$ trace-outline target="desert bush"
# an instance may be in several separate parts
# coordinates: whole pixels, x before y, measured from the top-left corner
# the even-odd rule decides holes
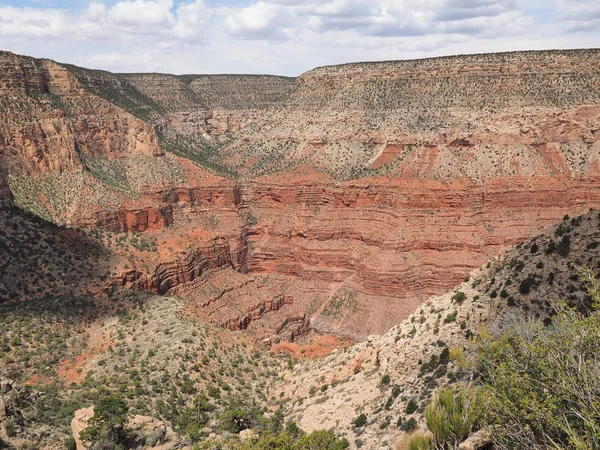
[[[462,304],[466,298],[465,292],[459,291],[452,296],[452,301],[456,302],[458,304]]]
[[[456,311],[453,312],[448,314],[444,319],[444,323],[449,323],[454,322],[456,321],[457,313]]]
[[[426,408],[424,414],[427,426],[433,435],[433,442],[436,449],[456,448],[481,421],[483,410],[482,398],[478,391],[461,387],[440,389]]]
[[[400,424],[398,425],[400,430],[402,431],[409,432],[414,431],[418,427],[418,423],[414,417],[412,417],[407,420],[403,422],[399,420]]]
[[[411,450],[433,450],[433,442],[430,436],[424,435],[416,435],[411,438],[408,449]]]
[[[9,438],[11,437],[15,437],[17,434],[17,428],[13,419],[9,418],[4,422],[4,426],[6,434]]]
[[[362,413],[355,419],[354,419],[353,423],[357,428],[360,427],[364,426],[367,422],[367,418],[366,414]]]
[[[236,434],[251,427],[250,419],[245,411],[241,410],[228,410],[221,414],[220,418],[220,427],[223,431],[227,431]]]
[[[535,278],[535,277],[530,275],[521,282],[519,287],[519,291],[522,295],[526,295],[530,293],[532,287],[533,287],[537,286],[537,282]]]
[[[412,414],[418,410],[418,405],[415,401],[411,399],[408,403],[406,408],[405,410],[406,414]]]
[[[465,356],[464,351],[462,347],[451,347],[449,351],[449,360],[452,361],[457,362],[459,365],[463,360],[464,362]]]

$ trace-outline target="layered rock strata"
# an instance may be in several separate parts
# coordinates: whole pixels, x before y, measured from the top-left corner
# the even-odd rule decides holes
[[[128,286],[165,293],[176,290],[205,310],[196,314],[227,328],[253,330],[257,322],[269,323],[269,333],[310,329],[356,338],[387,329],[410,314],[425,297],[445,291],[494,254],[564,216],[600,206],[600,110],[598,49],[562,52],[532,52],[323,67],[304,74],[296,80],[270,77],[110,74],[0,52],[0,152],[5,156],[16,204],[43,217],[68,226],[100,227],[115,232],[143,232],[158,239],[158,255],[139,254],[138,268],[121,277]],[[275,283],[278,289],[267,291],[254,282],[217,298],[197,286],[215,270],[226,268]],[[227,314],[219,320],[217,311],[226,303]],[[8,191],[1,202],[11,204]],[[0,194],[7,184],[0,179]],[[172,244],[175,234],[183,239]]]

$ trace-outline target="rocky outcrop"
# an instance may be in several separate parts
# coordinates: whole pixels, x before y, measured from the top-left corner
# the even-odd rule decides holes
[[[192,281],[208,269],[231,265],[231,255],[229,245],[225,240],[216,240],[207,248],[194,250],[187,254],[181,255],[180,259],[174,262],[159,265],[150,279],[151,286],[156,287],[156,291],[162,294],[166,292],[170,289],[180,284]]]
[[[229,319],[221,324],[221,327],[234,331],[246,330],[252,322],[261,320],[265,314],[279,311],[285,305],[293,304],[293,298],[281,296],[253,306],[246,310],[242,316]],[[275,334],[279,335],[283,334],[284,330],[289,334],[285,337],[292,343],[296,337],[310,332],[310,325],[309,321],[305,315],[293,317],[286,317],[281,324],[279,324],[275,330]]]
[[[17,406],[31,405],[40,397],[40,393],[30,391],[13,381],[0,375],[0,437],[5,437],[7,433],[6,431],[9,421],[13,429],[10,437],[15,434],[22,432],[25,425],[25,421],[23,415]]]
[[[157,450],[164,450],[171,449],[180,444],[180,440],[171,428],[165,423],[153,417],[136,415],[130,418],[127,425],[131,433],[131,438],[127,449],[146,449],[151,448]],[[81,440],[80,433],[88,427],[88,422],[94,415],[94,407],[80,409],[76,411],[71,422],[71,429],[73,437],[75,441],[77,450],[85,450],[90,446]]]
[[[217,238],[209,242],[204,246],[192,248],[179,253],[175,259],[158,264],[151,275],[134,270],[129,270],[116,276],[116,281],[125,286],[147,291],[163,294],[180,285],[191,282],[208,270],[232,265],[232,258],[230,248],[226,240]]]
[[[470,436],[463,442],[459,446],[459,450],[487,450],[493,448],[493,443],[492,434],[489,430],[480,430],[474,433]]]
[[[30,175],[42,172],[73,170],[85,168],[85,160],[92,157],[121,158],[136,154],[159,156],[164,154],[158,145],[157,136],[153,128],[112,104],[87,92],[72,73],[54,62],[23,57],[4,52],[0,56],[0,114],[2,121],[0,128],[0,148],[8,155],[11,163],[22,173]],[[15,103],[21,107],[15,108]]]
[[[76,445],[77,450],[86,450],[87,447],[81,439],[79,434],[86,429],[88,425],[89,420],[94,416],[94,410],[93,406],[88,408],[83,408],[76,411],[73,418],[71,422],[71,429]]]
[[[82,227],[89,226],[101,228],[117,233],[126,232],[144,232],[150,230],[161,230],[173,224],[173,208],[169,203],[162,206],[153,206],[145,208],[135,209],[122,208],[116,211],[110,212],[100,210],[87,217],[82,218],[71,224]]]
[[[225,180],[219,180],[213,184],[209,182],[201,186],[192,186],[194,187],[183,186],[148,192],[148,195],[160,202],[184,208],[203,207],[211,207],[218,208],[222,207],[231,208],[235,208],[240,204],[241,200],[240,188],[235,183]]]
[[[256,113],[243,111],[230,111],[220,110],[194,111],[187,111],[171,113],[165,119],[161,119],[156,122],[158,129],[163,133],[176,133],[185,136],[195,136],[199,135],[203,136],[218,135],[229,133],[235,133],[239,132],[245,122],[256,115]]]

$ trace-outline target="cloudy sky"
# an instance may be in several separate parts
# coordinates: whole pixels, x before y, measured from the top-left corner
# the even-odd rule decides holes
[[[513,50],[560,48],[600,47],[600,0],[237,0],[0,0],[0,49],[96,68],[118,71],[155,71],[175,73],[266,73],[297,75],[316,66],[354,61],[393,59],[410,59],[431,56]]]

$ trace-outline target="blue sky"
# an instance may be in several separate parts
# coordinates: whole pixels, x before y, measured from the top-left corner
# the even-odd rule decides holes
[[[405,59],[466,53],[536,49],[600,47],[600,0],[261,0],[0,0],[0,49],[96,68],[118,71],[155,71],[177,73],[266,73],[297,75],[316,66],[363,60]]]

